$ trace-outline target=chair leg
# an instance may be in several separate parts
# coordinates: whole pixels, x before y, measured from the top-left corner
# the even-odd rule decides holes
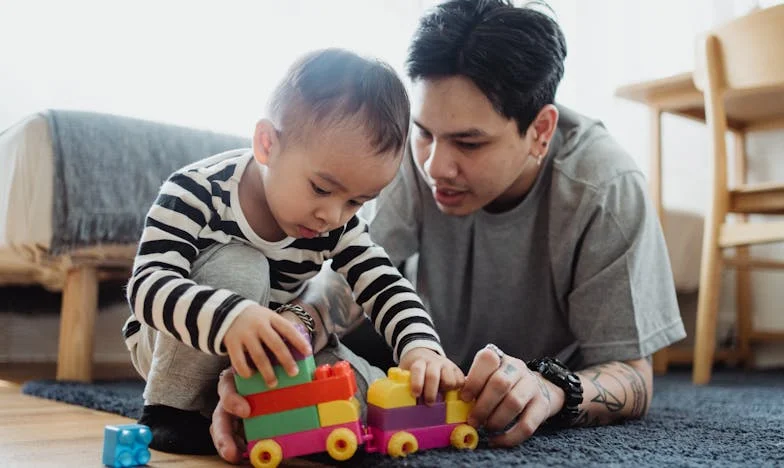
[[[753,319],[751,281],[751,270],[747,267],[741,267],[736,270],[736,327],[737,347],[738,357],[746,368],[753,366],[753,354],[751,348],[751,343],[750,336],[753,326]],[[749,257],[749,247],[738,247],[736,250],[736,257],[741,261]]]
[[[665,347],[653,354],[653,370],[655,374],[660,375],[666,374],[668,369],[669,359],[668,352],[668,348]]]
[[[707,384],[710,380],[716,342],[716,326],[718,310],[718,304],[720,289],[722,252],[718,245],[718,227],[706,226],[703,253],[701,262],[700,283],[699,288],[696,330],[692,381],[696,384]]]
[[[61,304],[61,316],[56,379],[61,380],[72,380],[88,382],[91,380],[95,321],[97,315],[98,283],[97,268],[90,266],[81,266],[68,271]]]

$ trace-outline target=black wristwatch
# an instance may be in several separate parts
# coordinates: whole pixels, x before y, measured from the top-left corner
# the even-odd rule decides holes
[[[563,425],[569,425],[579,416],[579,406],[583,400],[583,389],[579,377],[568,369],[565,365],[555,358],[546,357],[526,362],[527,367],[533,371],[539,372],[543,377],[563,390],[565,394],[565,399],[563,407],[560,412],[551,418],[552,422]]]
[[[275,312],[279,314],[286,312],[290,312],[297,316],[299,320],[303,323],[308,333],[311,340],[312,341],[315,331],[315,319],[299,305],[291,304],[284,304],[277,308]]]

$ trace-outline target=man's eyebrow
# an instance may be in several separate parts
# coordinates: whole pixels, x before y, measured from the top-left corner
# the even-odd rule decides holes
[[[322,172],[316,172],[316,175],[339,189],[344,192],[348,191],[343,184],[339,182],[336,178],[326,173]],[[356,198],[361,198],[369,200],[377,197],[380,193],[376,193],[371,195],[361,195]]]
[[[443,136],[449,139],[470,138],[483,137],[489,137],[490,135],[484,131],[480,129],[476,128],[469,128],[469,129],[448,133]],[[422,130],[423,130],[429,133],[433,133],[419,122],[413,119],[413,123]]]

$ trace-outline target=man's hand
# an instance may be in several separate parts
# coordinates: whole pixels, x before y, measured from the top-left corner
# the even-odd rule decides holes
[[[284,339],[304,355],[313,353],[309,342],[295,327],[291,320],[278,314],[270,309],[259,305],[254,305],[242,311],[229,328],[224,338],[224,343],[229,355],[232,365],[239,375],[246,378],[251,377],[253,370],[246,359],[249,356],[255,368],[259,371],[268,386],[273,387],[277,385],[277,380],[269,357],[264,347],[272,353],[290,376],[298,374],[298,367]]]
[[[462,400],[469,401],[476,399],[474,408],[469,416],[468,423],[477,428],[483,425],[489,432],[500,432],[512,425],[506,432],[490,438],[491,445],[509,447],[517,445],[530,437],[547,419],[560,411],[564,403],[564,391],[543,378],[537,373],[530,370],[522,360],[506,355],[502,357],[489,348],[484,348],[477,353],[466,378],[465,384],[460,394]]]
[[[250,414],[250,407],[246,400],[241,396],[237,392],[234,380],[234,371],[230,368],[221,373],[218,385],[219,402],[214,410],[210,430],[213,442],[220,456],[227,462],[237,464],[243,461],[242,454],[246,449],[246,445],[242,432],[241,418],[247,418]]]
[[[446,391],[458,388],[463,385],[465,378],[458,366],[445,357],[428,348],[414,348],[404,354],[399,362],[400,368],[411,371],[411,388],[414,398],[423,395],[427,404],[435,404],[439,390]]]

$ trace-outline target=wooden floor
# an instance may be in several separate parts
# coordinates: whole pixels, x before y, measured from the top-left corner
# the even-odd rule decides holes
[[[101,458],[103,443],[103,427],[108,424],[126,424],[136,422],[131,419],[116,415],[28,396],[21,393],[21,383],[31,378],[50,378],[54,376],[54,367],[43,365],[24,366],[20,365],[8,366],[0,365],[0,464],[3,468],[20,467],[102,467]],[[228,467],[218,456],[209,457],[182,456],[153,451],[150,467]],[[109,378],[113,376],[127,376],[127,369],[99,368],[95,370],[98,378]]]

